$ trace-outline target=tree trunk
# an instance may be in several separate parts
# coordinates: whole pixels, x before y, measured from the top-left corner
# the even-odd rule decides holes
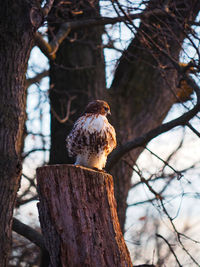
[[[106,173],[96,171],[83,167],[71,165],[54,165],[52,166],[47,166],[37,169],[37,176],[39,199],[40,201],[38,205],[41,225],[46,245],[50,255],[51,262],[51,266],[76,267],[89,266],[93,267],[132,266],[129,253],[126,246],[120,227],[117,215],[112,176]]]
[[[50,159],[49,164],[73,163],[73,159],[68,157],[66,146],[66,137],[72,129],[73,123],[81,114],[89,101],[99,98],[100,94],[105,88],[105,73],[104,58],[102,50],[102,41],[101,36],[103,31],[103,27],[96,28],[84,29],[76,32],[72,31],[67,39],[60,46],[54,62],[50,62],[50,80],[51,88],[50,93],[51,115],[51,138]],[[65,21],[69,20],[74,21],[83,19],[87,19],[99,16],[99,6],[98,1],[92,2],[88,0],[78,1],[71,1],[70,10],[63,8],[60,11],[60,16],[65,18]],[[50,15],[50,19],[54,22],[60,19],[57,17],[58,11],[56,7],[60,0],[56,0],[55,3],[55,7]],[[49,23],[50,32],[56,33],[60,25],[60,24]],[[55,114],[55,113],[62,119],[66,117],[68,108],[71,101],[69,119],[64,122],[59,121]],[[73,9],[83,12],[81,15],[70,15]]]
[[[28,61],[34,38],[34,29],[31,23],[30,18],[31,5],[25,1],[1,1],[0,16],[2,22],[0,29],[0,113],[0,196],[0,266],[4,267],[7,266],[11,247],[11,240],[12,218],[16,195],[20,183],[21,169],[21,162],[20,158],[21,154],[23,137],[23,132],[25,120],[26,97],[25,88],[25,75]]]

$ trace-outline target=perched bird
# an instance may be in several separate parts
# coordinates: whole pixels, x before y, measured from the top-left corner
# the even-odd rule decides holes
[[[70,157],[75,157],[76,159],[75,165],[81,165],[87,167],[101,170],[105,167],[107,159],[108,154],[116,147],[116,135],[115,130],[112,125],[108,122],[107,117],[106,119],[107,114],[111,114],[109,105],[104,101],[100,100],[96,100],[89,103],[86,108],[84,113],[75,123],[72,130],[66,139],[67,143],[68,152]]]

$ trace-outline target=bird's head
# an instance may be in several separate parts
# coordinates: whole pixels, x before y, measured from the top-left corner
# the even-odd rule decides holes
[[[102,100],[95,100],[91,102],[90,102],[87,106],[85,110],[85,113],[100,114],[105,116],[109,114],[110,115],[111,115],[110,108],[107,102],[106,102]]]

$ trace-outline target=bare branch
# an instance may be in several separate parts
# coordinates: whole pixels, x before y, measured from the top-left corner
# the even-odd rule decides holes
[[[26,81],[26,88],[27,88],[31,85],[35,83],[40,82],[41,79],[49,75],[49,71],[47,70],[42,71],[44,72],[39,73],[35,76],[32,78],[28,78]]]
[[[42,10],[44,17],[48,17],[47,16],[51,9],[53,5],[54,1],[55,0],[47,0],[45,5],[44,6]]]
[[[178,231],[173,221],[174,220],[167,211],[165,207],[162,199],[160,199],[160,201],[162,208],[164,212],[168,218],[173,228],[175,233],[176,233],[178,241],[182,248],[194,263],[198,266],[200,265],[198,263],[194,258],[188,251],[184,246],[182,242],[181,237],[182,236],[191,240],[192,239],[183,234]]]
[[[177,174],[178,181],[182,176],[183,176],[181,172],[174,169],[168,162],[164,160],[148,148],[146,147],[144,148],[148,151],[154,156],[165,164],[165,166],[167,166]]]
[[[174,256],[178,265],[178,266],[182,267],[182,266],[179,261],[173,249],[172,250],[172,245],[161,235],[160,234],[156,234],[156,236],[164,240],[165,242],[168,246],[170,250]]]
[[[59,46],[63,41],[63,40],[67,38],[67,37],[71,31],[72,29],[69,24],[70,23],[65,23],[63,24],[62,24],[58,32],[55,37],[50,43],[51,48],[52,52],[51,50],[51,55],[54,55],[57,51],[59,47]]]
[[[112,152],[110,157],[109,158],[106,166],[106,170],[109,171],[119,160],[121,158],[127,153],[133,149],[138,147],[145,146],[149,141],[153,139],[159,135],[168,131],[174,128],[175,127],[187,124],[187,122],[195,116],[200,110],[200,90],[196,83],[188,75],[184,74],[184,78],[193,88],[196,93],[197,97],[197,102],[195,106],[190,110],[178,118],[175,119],[167,123],[161,125],[148,132],[142,136],[136,138],[120,146]]]
[[[140,265],[133,265],[133,267],[157,267],[155,265],[151,264],[144,264]]]
[[[70,111],[71,107],[71,103],[76,97],[77,96],[72,96],[71,98],[70,96],[67,104],[66,115],[62,120],[60,117],[52,107],[51,105],[51,111],[54,117],[61,123],[64,123],[70,118],[68,117],[74,113],[73,111]]]
[[[50,149],[39,148],[35,148],[27,152],[22,153],[22,157],[21,155],[22,159],[23,160],[32,153],[40,151],[45,151]]]
[[[159,200],[156,198],[150,198],[152,199],[148,199],[141,201],[135,202],[131,204],[128,204],[128,207],[136,206],[140,205],[139,206],[146,204],[150,205],[148,204],[150,203],[154,203],[152,202]]]
[[[188,122],[187,124],[186,122],[186,127],[187,125],[189,129],[190,127],[190,131],[191,129],[199,138],[200,136],[200,132],[199,132]]]
[[[36,32],[35,37],[35,42],[40,49],[46,57],[50,59],[50,60],[54,60],[55,58],[55,54],[51,54],[52,50],[51,45],[46,41],[45,40],[39,32]]]
[[[169,161],[170,163],[170,161],[176,154],[182,146],[183,144],[184,138],[182,138],[176,149],[171,153],[170,154],[165,161],[168,163]],[[164,165],[162,171],[164,171],[164,170],[167,165]],[[180,173],[182,173],[181,171]]]
[[[58,50],[59,46],[72,30],[76,30],[98,26],[101,26],[109,24],[114,24],[118,22],[122,22],[127,20],[127,15],[123,16],[118,16],[113,18],[107,17],[100,17],[92,19],[88,19],[76,21],[67,22],[62,24],[58,32],[53,40],[49,43],[44,40],[41,34],[37,32],[35,37],[35,41],[37,45],[41,50],[50,60],[54,60],[55,58],[55,54]],[[152,14],[156,15],[165,13],[160,9],[155,9],[157,10],[140,13],[132,14],[128,15],[128,20],[133,20],[141,18],[146,18]]]
[[[35,244],[43,250],[46,250],[43,238],[41,234],[29,226],[23,223],[17,219],[15,218],[13,218],[13,225],[12,227],[13,231],[14,231],[20,235],[21,235],[30,241]]]
[[[36,195],[28,199],[23,200],[19,199],[17,199],[16,204],[17,207],[24,205],[32,201],[34,201],[38,199],[38,195]]]

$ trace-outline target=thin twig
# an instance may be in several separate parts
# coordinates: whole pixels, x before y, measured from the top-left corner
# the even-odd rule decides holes
[[[182,267],[182,266],[179,261],[173,249],[172,248],[172,247],[168,241],[168,240],[163,237],[162,235],[158,234],[156,234],[156,236],[164,240],[165,242],[168,246],[170,250],[174,256],[178,265],[178,266]]]
[[[181,235],[182,236],[184,235],[180,233],[176,228],[175,224],[173,222],[174,218],[171,217],[167,211],[162,200],[161,198],[160,201],[162,208],[164,212],[168,218],[173,228],[175,233],[176,233],[178,241],[182,248],[194,263],[198,266],[200,265],[198,263],[194,258],[188,251],[184,246],[181,239]],[[184,237],[186,237],[185,234]]]
[[[193,131],[199,138],[200,136],[200,132],[195,129],[188,121],[186,124],[186,125],[189,129]]]
[[[47,151],[50,149],[39,148],[35,148],[27,152],[24,152],[22,155],[22,160],[23,160],[32,153],[40,151]]]
[[[141,182],[145,184],[148,188],[151,193],[155,195],[155,197],[158,201],[158,199],[163,199],[161,195],[155,191],[149,183],[150,179],[148,179],[148,180],[143,177],[140,172],[136,170],[136,169],[132,167],[133,170],[137,173],[140,178]],[[123,160],[130,168],[131,166],[128,162]]]
[[[171,153],[170,154],[165,161],[168,163],[172,158],[174,155],[175,157],[175,155],[179,150],[182,146],[183,145],[184,137],[182,137],[182,138],[176,149]],[[162,170],[163,172],[164,170],[166,166],[167,165],[165,165]],[[180,173],[182,173],[181,171]]]
[[[54,117],[61,123],[65,123],[69,119],[70,115],[71,115],[75,112],[70,111],[71,107],[71,102],[77,97],[75,96],[71,97],[70,97],[67,104],[66,114],[64,118],[61,119],[60,117],[52,107],[51,105],[51,111]]]
[[[167,166],[177,174],[178,181],[182,176],[183,176],[181,172],[176,170],[170,165],[169,164],[168,162],[164,160],[155,153],[148,148],[146,147],[144,148],[148,151],[154,156],[165,164],[165,166]]]

